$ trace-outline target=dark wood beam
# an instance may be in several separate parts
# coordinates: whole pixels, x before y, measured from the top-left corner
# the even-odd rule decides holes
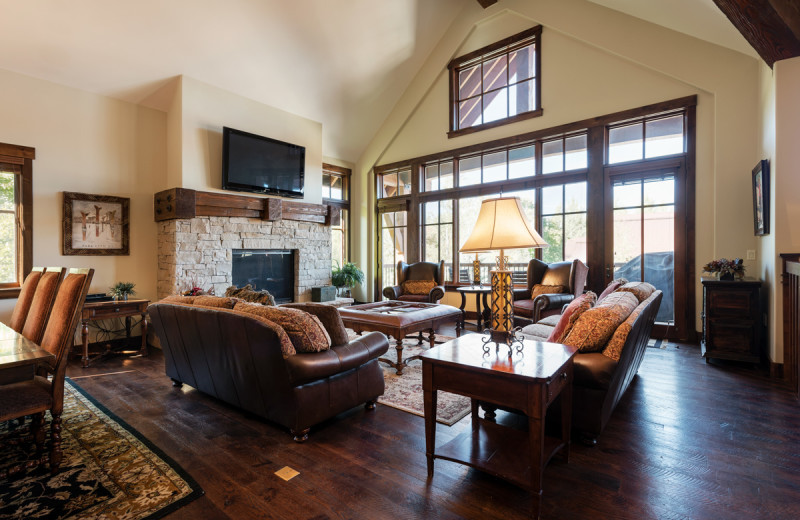
[[[477,0],[480,5],[485,9],[496,3],[497,3],[498,0]]]
[[[800,6],[796,0],[714,0],[714,2],[771,68],[775,61],[800,56]]]

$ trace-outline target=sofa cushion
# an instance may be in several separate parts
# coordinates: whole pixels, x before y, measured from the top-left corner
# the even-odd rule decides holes
[[[317,317],[297,309],[285,307],[275,307],[243,302],[239,302],[234,305],[234,310],[262,317],[277,324],[284,329],[296,351],[304,353],[313,352],[319,352],[330,349],[331,344],[331,338]]]
[[[617,290],[624,285],[628,283],[628,280],[624,278],[619,278],[611,281],[597,299],[598,302],[603,300],[607,295]]]
[[[397,298],[400,301],[412,302],[429,303],[429,296],[427,293],[424,295],[414,295],[406,294],[402,295]]]
[[[636,319],[642,311],[648,305],[658,296],[654,293],[634,309],[628,317],[617,329],[614,333],[604,349],[603,348],[602,354],[615,361],[619,360],[626,341]]]
[[[226,297],[234,297],[247,302],[258,303],[265,305],[275,305],[274,297],[267,290],[257,291],[253,289],[252,285],[248,284],[241,288],[237,288],[236,286],[231,286],[226,289],[225,294]]]
[[[617,362],[605,356],[599,353],[591,353],[579,354],[574,357],[574,385],[586,388],[590,388],[602,390],[607,390],[617,367]]]
[[[557,317],[557,321],[553,329],[546,341],[560,343],[572,329],[574,325],[581,315],[593,307],[596,301],[596,294],[590,291],[577,297],[569,304],[561,315]]]
[[[539,322],[525,326],[521,330],[522,335],[527,339],[538,341],[549,341],[548,338],[554,327],[549,325],[542,324],[540,321]]]
[[[515,315],[530,318],[533,316],[533,299],[528,299],[526,300],[518,300],[513,302],[513,310]]]
[[[429,295],[430,291],[436,286],[436,282],[432,280],[406,280],[401,285],[404,295]]]
[[[538,296],[544,294],[560,294],[568,292],[568,288],[562,285],[552,285],[534,284],[531,290],[531,299],[534,299]]]
[[[618,288],[618,291],[629,292],[635,295],[639,303],[641,303],[652,295],[657,290],[654,286],[646,282],[629,282]]]
[[[565,344],[576,347],[582,352],[592,352],[602,350],[615,331],[638,305],[638,301],[634,295],[628,292],[613,292],[593,308],[586,311],[577,319],[572,328],[562,341]]]
[[[538,321],[537,323],[554,327],[557,325],[561,315],[557,314],[555,314],[543,318]]]
[[[233,309],[237,300],[233,298],[213,296],[208,295],[194,296],[172,295],[160,300],[165,303],[175,303],[189,305],[193,305],[216,308]]]
[[[287,303],[280,306],[283,307],[295,308],[313,315],[318,318],[329,335],[331,339],[332,346],[336,346],[345,344],[349,342],[348,334],[342,320],[338,309],[334,306],[321,303],[303,302],[299,303]]]

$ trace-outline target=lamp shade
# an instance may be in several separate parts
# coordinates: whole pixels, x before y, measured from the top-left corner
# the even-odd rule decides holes
[[[505,249],[544,247],[548,245],[529,223],[523,212],[520,199],[516,197],[499,197],[483,201],[480,210],[474,229],[460,250],[462,252],[481,252]]]

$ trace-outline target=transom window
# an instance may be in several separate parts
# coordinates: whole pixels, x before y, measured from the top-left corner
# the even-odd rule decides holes
[[[655,116],[633,121],[629,121],[610,127],[608,133],[608,164],[614,164],[684,153],[685,149],[684,122],[685,115],[680,113]]]
[[[411,169],[400,169],[379,174],[377,179],[378,187],[378,198],[386,198],[411,194]]]
[[[449,137],[452,137],[524,119],[541,115],[540,90],[539,84],[541,76],[540,61],[538,51],[541,39],[541,25],[453,60],[448,66],[450,73],[450,92],[451,116]]]
[[[322,193],[323,203],[336,208],[340,211],[340,219],[338,224],[332,224],[330,228],[331,232],[331,258],[333,266],[340,266],[347,262],[349,257],[350,232],[350,221],[349,182],[351,173],[350,169],[324,163],[322,166],[323,180]]]

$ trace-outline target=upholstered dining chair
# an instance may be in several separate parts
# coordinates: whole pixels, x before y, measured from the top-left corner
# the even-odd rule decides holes
[[[30,273],[25,278],[11,316],[8,326],[20,334],[24,325],[38,284],[42,275],[46,269],[42,267],[34,267]]]
[[[527,288],[514,290],[513,305],[515,320],[525,323],[534,323],[545,317],[560,313],[563,306],[579,295],[583,293],[589,268],[579,259],[548,264],[538,259],[533,259],[528,263],[527,274]]]
[[[438,263],[430,262],[421,262],[408,264],[400,260],[397,265],[397,285],[384,288],[383,294],[387,299],[414,302],[437,303],[444,297],[444,259]]]
[[[85,299],[94,273],[94,269],[71,269],[58,288],[53,308],[41,341],[41,347],[47,350],[55,356],[55,364],[51,366],[40,365],[37,369],[37,374],[33,379],[0,386],[0,421],[5,421],[29,415],[33,416],[31,430],[37,449],[36,459],[33,464],[38,465],[48,462],[52,473],[57,472],[63,456],[61,449],[61,414],[63,410],[64,382],[68,355],[74,340],[74,335]],[[42,458],[45,437],[43,427],[45,421],[44,414],[48,409],[51,415],[50,444],[49,457]],[[25,469],[21,465],[18,470]]]
[[[66,272],[66,268],[56,267],[48,267],[41,276],[34,293],[21,333],[25,337],[31,341],[38,344],[41,340],[49,317],[51,312],[58,288],[64,278]]]

